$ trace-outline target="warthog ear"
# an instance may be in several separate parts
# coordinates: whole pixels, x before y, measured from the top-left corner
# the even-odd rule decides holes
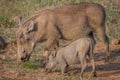
[[[57,53],[57,51],[53,51],[51,55],[53,55],[51,56],[55,58]]]
[[[27,27],[27,31],[26,29],[27,33],[28,33],[32,31],[36,31],[38,26],[38,23],[34,23],[32,20],[28,26]]]
[[[23,18],[21,16],[19,19],[19,25],[21,28],[22,21],[23,23]]]

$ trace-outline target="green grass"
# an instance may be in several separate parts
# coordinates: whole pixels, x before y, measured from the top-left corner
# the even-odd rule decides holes
[[[32,69],[36,69],[40,68],[40,63],[39,62],[31,61],[27,61],[29,62],[25,62],[21,63],[21,65],[23,68]]]

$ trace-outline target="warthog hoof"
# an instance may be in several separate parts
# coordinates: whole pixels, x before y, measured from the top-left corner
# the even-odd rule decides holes
[[[110,63],[110,56],[107,56],[105,59],[105,63]]]
[[[97,76],[96,72],[93,72],[92,75],[92,77],[97,77]]]

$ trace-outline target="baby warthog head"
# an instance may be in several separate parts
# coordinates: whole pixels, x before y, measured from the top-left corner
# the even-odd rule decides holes
[[[51,72],[52,69],[56,67],[57,64],[56,55],[57,52],[55,51],[51,51],[51,52],[46,63],[45,71],[47,72]]]
[[[16,34],[17,45],[18,53],[17,51],[18,55],[18,61],[28,61],[32,52],[35,45],[35,36],[34,38],[36,28],[35,23],[34,25],[33,21],[29,21],[29,22],[21,24],[20,25],[20,26],[17,31]]]

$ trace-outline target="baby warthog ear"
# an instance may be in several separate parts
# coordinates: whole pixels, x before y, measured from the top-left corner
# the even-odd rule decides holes
[[[20,33],[18,36],[19,40],[21,38],[23,38],[23,33]]]
[[[22,21],[23,23],[23,18],[21,16],[19,19],[19,25],[21,28]]]
[[[26,29],[27,33],[28,33],[32,31],[36,31],[37,29],[38,23],[34,23],[32,20],[27,26],[27,31]]]

